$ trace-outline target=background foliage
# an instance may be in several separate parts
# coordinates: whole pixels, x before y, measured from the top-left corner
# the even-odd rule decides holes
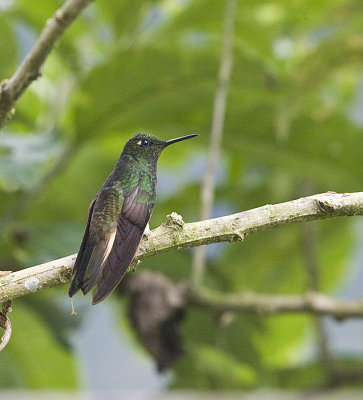
[[[181,213],[186,221],[198,220],[199,190],[209,138],[210,124],[219,63],[225,2],[220,0],[109,1],[99,0],[89,7],[64,36],[45,64],[43,77],[32,85],[18,103],[16,115],[0,134],[0,261],[3,270],[14,270],[77,252],[90,201],[114,165],[126,140],[136,132],[149,132],[166,139],[197,132],[199,139],[164,153],[159,163],[159,199],[150,225],[156,228],[172,210]],[[239,2],[235,37],[234,64],[228,102],[221,163],[218,174],[215,215],[221,215],[324,191],[350,192],[362,190],[362,117],[363,3],[359,0],[338,0],[320,1],[247,0]],[[306,357],[306,347],[318,333],[314,318],[305,316],[265,317],[235,314],[226,320],[212,312],[190,308],[182,326],[186,355],[175,367],[170,383],[175,388],[229,389],[262,386],[314,387],[331,383],[329,369],[317,350]],[[249,237],[241,244],[212,246],[208,254],[206,285],[224,291],[252,290],[263,293],[302,294],[310,287],[303,235],[314,236],[320,289],[328,292],[338,288],[350,265],[347,261],[354,243],[354,219],[291,226]],[[55,300],[56,290],[16,300],[11,318],[14,328],[12,340],[0,356],[0,387],[73,388],[78,385],[75,360],[68,342],[70,318]],[[31,5],[25,0],[0,1],[0,79],[10,77],[39,34],[46,21],[63,2],[54,0],[40,0]],[[190,252],[176,252],[148,259],[141,267],[160,271],[173,280],[190,279]],[[360,353],[356,358],[343,359],[347,365],[361,364]],[[58,290],[65,297],[65,287]]]

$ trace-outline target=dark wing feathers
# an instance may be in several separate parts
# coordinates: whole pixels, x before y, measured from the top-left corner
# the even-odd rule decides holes
[[[72,273],[73,279],[68,293],[71,298],[81,287],[80,286],[87,268],[88,262],[84,262],[90,258],[92,252],[90,247],[86,245],[89,235],[89,228],[94,206],[97,196],[92,200],[92,201],[89,207],[88,214],[88,219],[87,223],[82,240],[81,244],[74,267]]]
[[[83,284],[82,288],[83,294],[87,294],[91,289],[96,282],[102,270],[105,261],[111,250],[114,241],[115,235],[115,231],[110,234],[110,235],[107,239],[101,240],[93,247],[92,253],[89,259],[87,268],[83,278]]]
[[[115,238],[116,228],[116,223],[121,207],[120,203],[123,199],[123,195],[114,187],[107,187],[102,189],[91,204],[89,210],[88,222],[85,230],[80,249],[78,253],[73,272],[74,277],[69,290],[69,296],[72,297],[80,288],[84,294],[88,293],[97,280],[102,270],[103,265],[107,258],[110,252]]]
[[[124,202],[118,222],[115,240],[111,251],[106,261],[102,272],[98,280],[97,285],[93,293],[93,304],[99,303],[113,291],[122,279],[126,272],[135,254],[141,240],[146,226],[150,218],[154,203],[146,202],[137,202],[141,199],[144,200],[147,196],[151,201],[151,196],[146,192],[140,189],[136,189],[131,195],[125,198]]]
[[[97,304],[110,294],[119,283],[125,274],[136,252],[146,226],[150,218],[155,202],[155,197],[148,192],[137,187],[125,197],[119,194],[118,200],[119,208],[115,206],[114,196],[110,196],[109,191],[104,187],[90,205],[87,225],[73,271],[73,279],[69,291],[69,297],[73,296],[80,288],[84,294],[89,292],[93,285],[97,282],[93,295],[93,304]],[[113,215],[115,223],[106,225],[107,229],[102,221],[102,215]]]

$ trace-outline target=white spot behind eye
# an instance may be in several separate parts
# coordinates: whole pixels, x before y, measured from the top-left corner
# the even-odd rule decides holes
[[[137,142],[137,145],[141,146],[142,145],[142,141],[141,140]]]

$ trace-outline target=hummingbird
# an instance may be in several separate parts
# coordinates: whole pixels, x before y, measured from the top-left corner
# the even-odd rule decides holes
[[[71,298],[80,288],[85,296],[94,285],[92,304],[97,304],[104,300],[120,283],[133,259],[142,237],[148,230],[148,224],[156,202],[157,172],[157,162],[163,149],[172,144],[198,136],[197,133],[165,141],[151,134],[139,133],[127,141],[116,165],[89,206],[87,223],[72,274],[72,281],[68,293]]]

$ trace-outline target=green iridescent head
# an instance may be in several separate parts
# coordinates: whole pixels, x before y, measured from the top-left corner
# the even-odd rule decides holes
[[[138,133],[127,141],[123,150],[122,155],[128,155],[134,158],[138,159],[142,158],[148,160],[153,160],[158,159],[163,149],[171,144],[194,137],[199,135],[195,134],[189,135],[165,141],[153,135],[144,133]]]

